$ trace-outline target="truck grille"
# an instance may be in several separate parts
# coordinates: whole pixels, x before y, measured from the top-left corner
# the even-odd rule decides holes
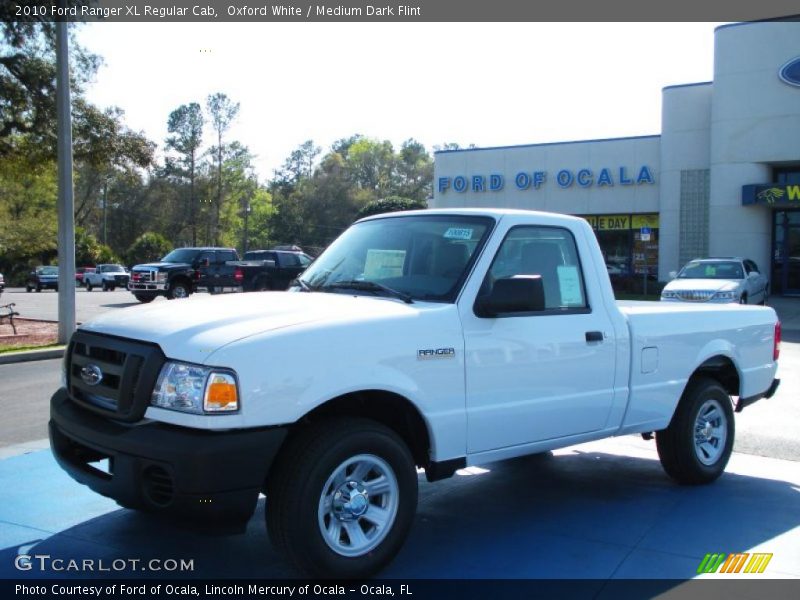
[[[701,302],[709,301],[716,293],[712,291],[686,290],[681,290],[676,292],[680,299],[684,300],[684,301]]]
[[[131,274],[131,281],[135,283],[147,283],[155,281],[155,271],[149,270],[133,270]]]
[[[147,408],[156,379],[165,359],[159,347],[153,344],[85,332],[78,329],[71,339],[67,355],[67,386],[72,400],[88,409],[114,419],[131,422],[140,420]]]

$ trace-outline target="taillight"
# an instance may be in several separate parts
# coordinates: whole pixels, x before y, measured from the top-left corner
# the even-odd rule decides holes
[[[194,270],[193,275],[194,280],[199,281],[201,277],[201,274],[200,270]]]
[[[774,336],[773,361],[777,361],[780,353],[781,329],[781,324],[778,320],[775,325]]]
[[[234,273],[234,277],[237,282],[241,282],[244,278],[244,274],[241,268],[236,268]]]

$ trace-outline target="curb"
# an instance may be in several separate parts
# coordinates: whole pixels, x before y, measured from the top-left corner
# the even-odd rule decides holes
[[[63,356],[65,350],[64,346],[40,350],[31,350],[16,352],[11,352],[0,355],[0,365],[59,358]]]

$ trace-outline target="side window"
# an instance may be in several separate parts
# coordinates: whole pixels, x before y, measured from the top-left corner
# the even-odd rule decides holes
[[[203,251],[197,256],[196,260],[198,264],[202,263],[207,258],[210,264],[214,264],[215,260],[214,251]]]
[[[235,261],[236,257],[233,251],[226,250],[224,251],[217,251],[217,259],[220,264],[224,263],[228,261]]]
[[[299,254],[298,258],[302,267],[307,267],[312,261],[309,257],[303,254]]]
[[[748,275],[752,272],[758,272],[758,268],[757,266],[753,261],[749,260],[745,260],[744,263],[745,270]]]
[[[481,294],[489,293],[495,281],[517,275],[538,275],[542,278],[545,300],[545,309],[565,312],[574,309],[588,309],[585,293],[582,273],[574,238],[568,230],[557,227],[535,226],[514,227],[507,235],[496,255],[481,288]]]
[[[295,267],[300,266],[299,260],[295,254],[289,253],[284,253],[279,255],[280,256],[281,266],[288,267]]]

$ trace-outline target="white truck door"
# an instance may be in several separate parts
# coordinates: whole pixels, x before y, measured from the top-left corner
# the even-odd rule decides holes
[[[600,430],[606,425],[614,397],[615,348],[612,324],[603,307],[590,307],[585,287],[585,279],[573,234],[564,227],[520,225],[510,228],[495,255],[477,296],[489,293],[498,279],[520,275],[540,275],[544,287],[545,311],[532,313],[506,314],[491,318],[477,317],[474,308],[475,295],[461,303],[460,309],[465,338],[466,404],[468,425],[467,450],[469,454]]]

